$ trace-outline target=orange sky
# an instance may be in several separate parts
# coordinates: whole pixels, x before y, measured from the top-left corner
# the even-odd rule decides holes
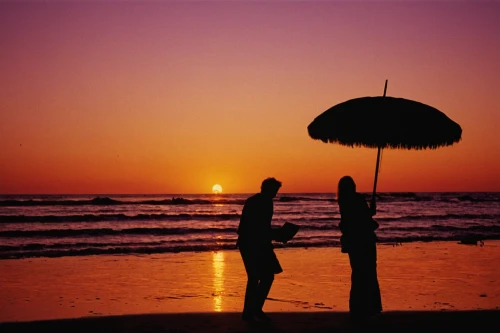
[[[338,179],[347,173],[354,177],[360,191],[371,191],[376,157],[375,149],[343,147],[310,139],[306,127],[318,115],[335,104],[357,97],[382,95],[385,79],[389,79],[387,95],[417,100],[440,110],[462,126],[462,141],[450,147],[424,151],[384,150],[378,191],[500,191],[500,141],[496,136],[500,127],[499,97],[500,51],[500,3],[490,2],[289,2],[178,2],[80,3],[66,1],[54,3],[0,3],[0,193],[208,193],[216,182],[222,185],[225,193],[258,192],[261,180],[271,175],[283,181],[282,192],[334,192]]]

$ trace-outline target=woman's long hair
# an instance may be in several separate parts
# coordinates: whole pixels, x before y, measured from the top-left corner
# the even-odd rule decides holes
[[[356,185],[352,177],[348,176],[343,176],[339,181],[337,191],[337,200],[338,202],[343,201],[349,198],[352,198],[356,192]]]

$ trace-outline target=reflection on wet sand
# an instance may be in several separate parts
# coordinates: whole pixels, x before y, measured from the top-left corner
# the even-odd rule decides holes
[[[224,252],[219,251],[213,253],[212,261],[213,275],[213,293],[214,311],[219,312],[223,310],[222,302],[222,298],[224,291]]]

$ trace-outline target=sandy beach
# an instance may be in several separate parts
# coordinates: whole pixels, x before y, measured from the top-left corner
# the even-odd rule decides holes
[[[73,330],[78,327],[86,331],[107,331],[111,328],[126,331],[226,332],[249,329],[242,324],[238,313],[242,306],[246,278],[238,251],[211,252],[132,256],[97,256],[1,260],[0,320],[3,332],[33,329],[37,330],[46,325],[53,330]],[[475,327],[489,323],[500,323],[500,267],[496,264],[500,259],[500,241],[486,241],[484,246],[458,244],[454,242],[408,243],[399,246],[379,244],[378,272],[384,309],[383,316],[377,325],[385,331],[398,328],[407,330],[438,325],[451,325],[462,328],[465,321]],[[335,327],[340,330],[351,329],[347,317],[350,280],[350,270],[347,256],[337,248],[321,248],[299,249],[289,248],[276,251],[284,269],[282,274],[277,275],[264,309],[275,319],[271,330],[288,332],[329,330]]]

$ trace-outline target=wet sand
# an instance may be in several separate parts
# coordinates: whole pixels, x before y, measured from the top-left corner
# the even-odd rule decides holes
[[[209,331],[199,325],[212,325],[215,331],[233,331],[253,329],[242,325],[239,315],[244,297],[245,273],[237,250],[205,253],[186,253],[132,256],[97,256],[0,260],[0,322],[4,323],[2,329],[15,328],[4,324],[9,322],[36,327],[47,324],[56,329],[69,325],[75,328],[91,325],[94,332],[103,326],[114,331],[122,324],[128,329],[134,325],[149,325],[154,322],[162,329],[147,329],[153,331],[177,329],[181,331]],[[484,246],[464,245],[455,242],[409,243],[398,246],[378,244],[378,271],[384,309],[383,322],[391,327],[400,321],[409,328],[424,322],[437,324],[467,318],[479,325],[479,315],[488,323],[500,317],[498,312],[488,312],[483,310],[498,310],[500,305],[500,267],[496,264],[500,259],[500,241],[486,241]],[[341,253],[339,248],[321,248],[299,249],[276,249],[285,272],[277,275],[264,310],[275,317],[277,327],[271,329],[279,331],[288,325],[296,331],[301,327],[315,329],[320,332],[322,328],[308,322],[321,321],[318,325],[342,325],[337,329],[351,329],[347,319],[350,270],[347,255]],[[30,324],[20,322],[81,317],[86,319]],[[296,325],[287,323],[296,320]]]

